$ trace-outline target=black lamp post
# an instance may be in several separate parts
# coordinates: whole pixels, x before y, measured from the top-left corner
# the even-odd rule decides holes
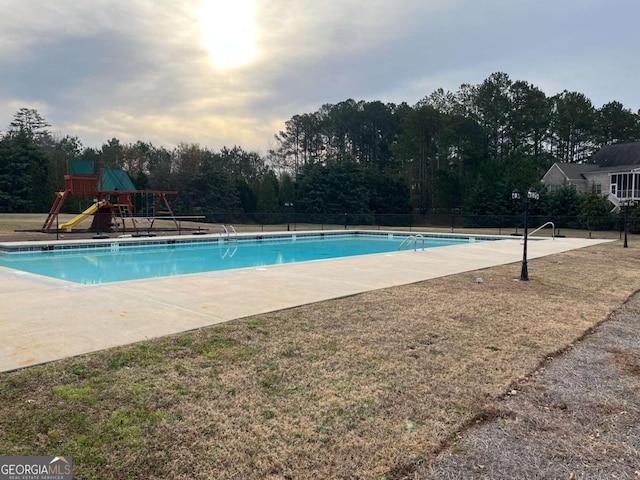
[[[293,210],[294,203],[290,202],[285,202],[284,204],[285,210],[287,214],[287,223],[288,223],[287,227],[287,231],[290,231],[291,216],[291,212],[288,210]],[[295,226],[294,229],[295,231]]]
[[[525,198],[524,219],[524,239],[523,256],[520,281],[529,281],[528,274],[527,249],[528,231],[528,216],[530,204],[535,201],[539,200],[539,194],[534,188],[530,188],[527,193],[527,197]],[[520,192],[517,189],[512,192],[512,200],[518,202],[521,198]]]
[[[623,248],[628,248],[628,223],[629,209],[636,203],[630,199],[626,199],[621,202],[624,213],[624,241]]]

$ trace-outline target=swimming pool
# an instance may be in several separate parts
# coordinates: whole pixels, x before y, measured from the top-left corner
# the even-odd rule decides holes
[[[195,240],[171,239],[156,241],[139,241],[111,240],[107,242],[54,244],[43,246],[37,252],[33,246],[16,252],[0,254],[0,266],[81,284],[96,284],[251,267],[264,267],[270,265],[390,252],[395,252],[408,236],[388,233],[380,234],[365,234],[355,232],[347,234],[284,235],[237,238],[221,237]],[[424,248],[431,248],[487,240],[488,238],[436,237],[424,236]],[[417,247],[422,249],[422,239],[419,237]]]

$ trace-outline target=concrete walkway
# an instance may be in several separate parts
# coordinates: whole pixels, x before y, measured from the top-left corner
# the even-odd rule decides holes
[[[521,261],[522,255],[521,239],[506,239],[496,241],[443,247],[421,251],[408,251],[290,264],[96,285],[80,285],[0,267],[0,371],[8,371],[54,360],[207,326],[239,318],[382,288],[412,283],[448,275]],[[597,244],[608,240],[560,238],[528,241],[528,255],[531,259]],[[519,266],[514,265],[514,279],[519,277]]]

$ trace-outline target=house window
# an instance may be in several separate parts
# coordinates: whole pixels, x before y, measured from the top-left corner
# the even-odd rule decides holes
[[[596,194],[601,195],[602,193],[602,185],[600,184],[592,184],[592,192]]]

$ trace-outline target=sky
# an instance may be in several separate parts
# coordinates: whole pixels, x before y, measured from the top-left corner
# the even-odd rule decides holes
[[[567,90],[585,94],[597,108],[615,99],[636,113],[640,108],[640,2],[634,0],[41,0],[0,0],[0,132],[7,129],[16,111],[23,107],[36,109],[50,125],[52,134],[77,136],[85,147],[98,147],[115,137],[123,143],[142,141],[171,149],[181,143],[195,143],[215,150],[236,145],[259,154],[277,146],[274,136],[293,115],[316,112],[323,104],[334,104],[348,99],[415,104],[438,88],[455,92],[462,83],[477,85],[495,72],[506,72],[512,80],[525,80],[551,95]]]

